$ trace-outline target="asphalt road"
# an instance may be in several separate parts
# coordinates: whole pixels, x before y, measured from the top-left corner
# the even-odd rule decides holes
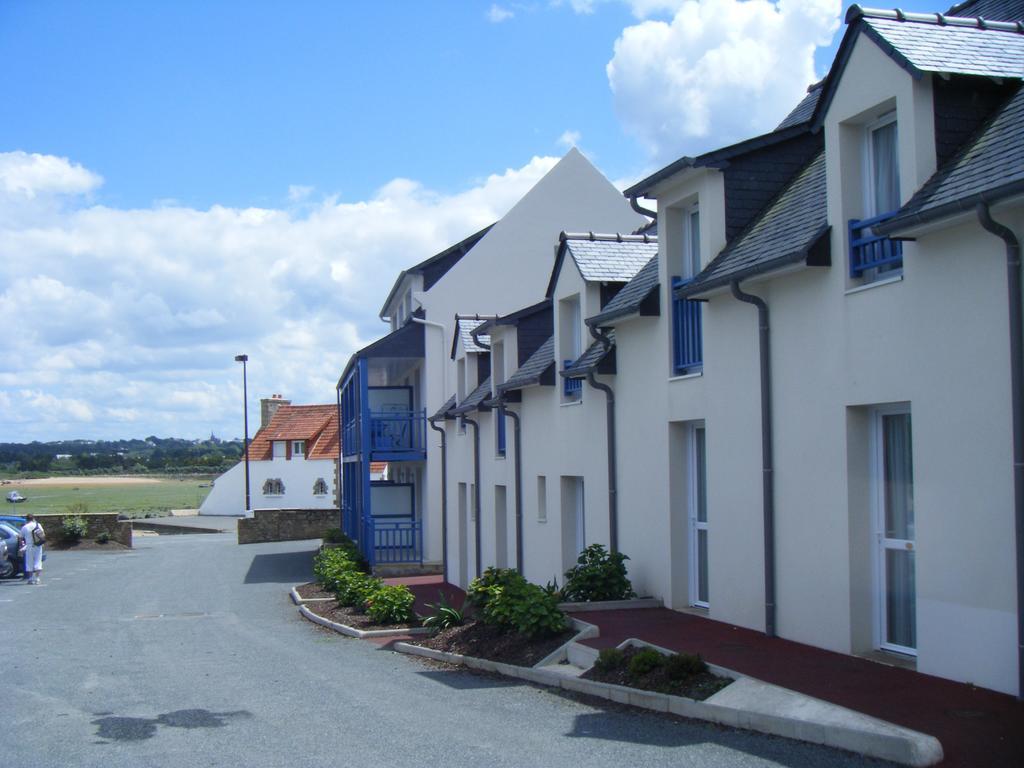
[[[882,765],[827,749],[635,711],[602,702],[577,699],[543,688],[434,667],[362,641],[343,638],[303,621],[286,595],[290,585],[309,580],[314,542],[237,546],[233,533],[140,537],[133,552],[50,552],[41,588],[0,581],[0,640],[6,661],[5,763],[10,765],[131,767],[184,766],[390,766],[496,767],[501,766],[827,766]]]

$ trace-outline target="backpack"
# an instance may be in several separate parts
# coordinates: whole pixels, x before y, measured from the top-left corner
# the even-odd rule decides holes
[[[44,544],[46,540],[45,532],[42,526],[37,522],[36,525],[32,531],[32,541],[35,546],[40,546]]]

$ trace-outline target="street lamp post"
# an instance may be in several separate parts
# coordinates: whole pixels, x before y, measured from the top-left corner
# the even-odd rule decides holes
[[[248,421],[247,380],[246,364],[249,357],[245,354],[235,356],[234,360],[243,364],[243,401],[244,423],[244,439],[245,483],[245,511],[246,515],[250,509],[250,484],[249,451]]]

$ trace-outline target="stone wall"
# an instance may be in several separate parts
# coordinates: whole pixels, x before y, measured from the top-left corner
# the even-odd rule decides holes
[[[239,544],[322,538],[327,529],[339,527],[339,511],[335,509],[262,509],[253,511],[253,518],[239,518],[237,528]]]
[[[52,514],[36,516],[37,521],[44,527],[48,546],[59,547],[64,544],[63,529],[63,520],[67,517],[81,517],[87,522],[87,532],[83,538],[88,539],[94,539],[102,533],[106,532],[111,541],[116,542],[128,547],[133,547],[132,532],[132,524],[130,520],[118,520],[118,513],[87,513],[79,515]]]

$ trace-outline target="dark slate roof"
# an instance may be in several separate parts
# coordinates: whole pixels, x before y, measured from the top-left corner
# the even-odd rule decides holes
[[[427,420],[434,421],[453,418],[452,411],[456,404],[456,396],[453,394],[436,413]]]
[[[982,22],[978,20],[919,14],[902,14],[903,19],[897,18],[897,12],[863,11],[864,30],[890,56],[915,76],[930,72],[996,77],[1021,77],[1024,73],[1024,28],[1008,22]]]
[[[424,356],[424,328],[422,324],[410,322],[358,351],[351,356],[339,380],[339,385],[345,380],[357,360],[361,358],[419,358]]]
[[[567,250],[572,256],[586,281],[627,282],[657,253],[657,238],[646,235],[614,235],[576,234],[564,233]]]
[[[858,36],[863,32],[900,66],[917,79],[926,72],[1020,78],[1024,73],[1024,24],[1001,21],[984,21],[979,18],[933,14],[908,13],[898,10],[865,9],[855,4],[849,7],[846,16],[847,29],[841,42],[833,64],[824,82],[811,124],[813,131],[821,128]],[[962,13],[971,12],[977,5],[963,6]],[[998,0],[991,0],[994,6],[999,4]]]
[[[607,345],[598,340],[592,343],[584,353],[576,360],[571,363],[561,374],[568,378],[583,378],[593,371],[597,371],[599,364],[610,354],[614,351],[615,332],[612,330],[608,332],[607,337],[611,344]]]
[[[810,120],[813,115],[817,103],[822,91],[822,80],[808,88],[805,96],[800,102],[776,128],[777,131],[781,130],[804,123]]]
[[[488,349],[477,344],[471,333],[489,320],[469,317],[456,317],[455,330],[451,355],[453,359],[460,344],[465,353],[486,353]],[[489,335],[480,333],[479,340],[486,344],[490,343]]]
[[[522,388],[540,383],[541,377],[554,365],[554,336],[547,339],[526,361],[522,366],[499,387],[501,392]]]
[[[587,325],[598,327],[620,318],[639,312],[642,305],[652,294],[656,294],[659,285],[658,258],[655,254],[628,284],[622,288],[608,303],[601,312],[587,319]]]
[[[968,0],[952,6],[946,13],[947,16],[972,17],[979,17],[988,20],[997,20],[1008,21],[1024,19],[1024,0]]]
[[[676,293],[681,296],[696,295],[738,279],[765,272],[806,259],[810,250],[828,230],[827,219],[825,161],[822,151],[796,176],[773,203],[755,219],[745,232],[740,235],[724,250],[693,280]]]
[[[479,384],[459,405],[452,410],[455,415],[464,414],[478,409],[485,399],[489,398],[491,394],[491,378],[487,377],[484,381]]]
[[[1024,194],[1024,88],[1020,88],[994,116],[973,141],[969,142],[915,194],[894,218],[877,228],[880,232],[889,233],[923,221],[933,220],[971,208],[978,202],[993,202],[1013,195]]]
[[[657,238],[647,235],[600,234],[590,233],[564,233],[560,234],[560,244],[546,293],[547,298],[553,296],[554,289],[567,252],[571,256],[585,281],[592,282],[625,283],[632,279],[657,251]]]

